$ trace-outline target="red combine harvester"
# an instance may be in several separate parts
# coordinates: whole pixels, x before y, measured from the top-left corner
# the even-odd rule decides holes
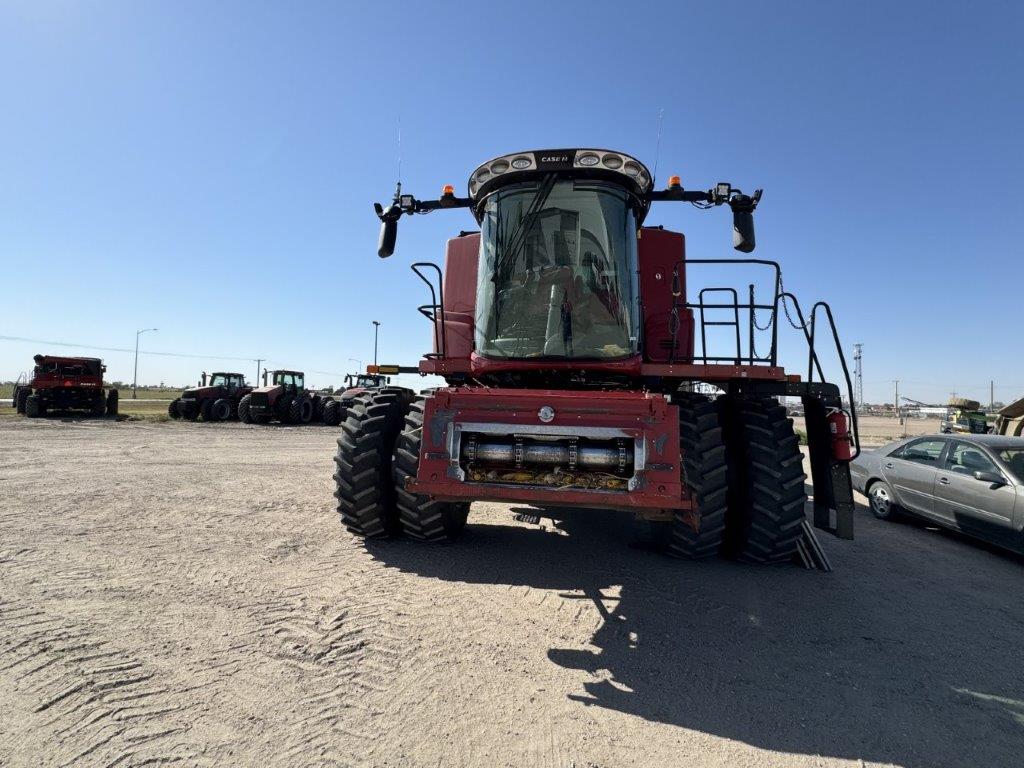
[[[689,202],[702,209],[728,205],[734,214],[734,248],[747,254],[754,249],[753,215],[762,191],[748,196],[724,182],[707,191],[687,190],[673,176],[665,190],[655,190],[651,172],[633,157],[604,149],[535,150],[502,156],[479,166],[469,179],[469,197],[459,198],[448,185],[437,201],[421,201],[398,190],[390,207],[375,206],[382,223],[378,255],[391,256],[401,215],[469,207],[481,229],[449,240],[444,268],[421,262],[411,267],[430,288],[431,301],[418,309],[433,323],[434,347],[416,367],[376,366],[372,374],[414,372],[443,376],[447,386],[420,396],[394,387],[381,390],[351,408],[338,443],[335,497],[343,523],[357,536],[380,537],[401,531],[420,540],[444,541],[460,534],[471,502],[482,500],[629,510],[651,523],[664,550],[679,557],[702,558],[721,554],[750,562],[777,563],[796,557],[828,567],[804,513],[806,497],[799,440],[778,396],[800,397],[804,408],[814,492],[814,525],[845,539],[852,538],[854,505],[848,463],[859,449],[854,412],[844,407],[837,385],[824,381],[814,330],[823,317],[852,390],[830,308],[820,301],[805,318],[794,296],[784,291],[778,263],[753,259],[686,259],[683,234],[642,225],[653,202]],[[775,295],[758,303],[751,284],[744,304],[735,288],[704,288],[694,300],[685,293],[688,268],[699,264],[772,270]],[[794,310],[809,351],[807,379],[786,372],[777,363],[779,305]],[[729,338],[723,351],[709,350],[709,334]],[[754,339],[771,346],[759,356]],[[771,319],[759,326],[756,312]]]
[[[103,376],[106,368],[100,359],[92,358],[43,355],[35,355],[33,375],[27,383],[15,385],[13,398],[16,411],[32,418],[46,415],[49,411],[85,411],[95,416],[118,415],[118,390],[112,388],[104,391]]]

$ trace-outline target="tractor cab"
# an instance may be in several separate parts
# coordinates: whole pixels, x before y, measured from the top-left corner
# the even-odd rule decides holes
[[[390,382],[390,377],[378,374],[347,374],[345,378],[346,389],[373,389],[385,386]]]
[[[245,386],[244,375],[239,373],[231,373],[215,372],[210,375],[209,385],[212,387],[223,387],[229,391]]]
[[[304,389],[304,373],[295,371],[285,370],[277,370],[273,371],[264,371],[264,388],[282,388],[284,391],[294,393]],[[268,386],[268,377],[269,376],[270,383]]]

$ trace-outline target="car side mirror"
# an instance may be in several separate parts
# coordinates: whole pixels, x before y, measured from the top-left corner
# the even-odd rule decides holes
[[[999,473],[988,471],[976,471],[972,474],[977,480],[995,485],[1001,486],[1006,485],[1006,481]]]

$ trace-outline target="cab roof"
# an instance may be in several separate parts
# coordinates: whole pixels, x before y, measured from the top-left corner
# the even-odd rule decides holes
[[[63,356],[59,356],[38,354],[32,358],[37,365],[43,362],[66,362],[81,363],[85,362],[92,363],[102,363],[101,358]]]
[[[630,155],[614,150],[587,148],[530,150],[499,156],[482,164],[475,169],[468,182],[469,196],[475,204],[495,190],[505,185],[536,179],[553,172],[565,178],[583,178],[600,179],[619,184],[643,198],[651,192],[654,181],[651,173],[645,165]]]

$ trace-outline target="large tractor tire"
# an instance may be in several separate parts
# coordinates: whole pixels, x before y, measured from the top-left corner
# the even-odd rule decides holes
[[[281,394],[275,401],[272,408],[275,417],[280,423],[285,424],[290,423],[290,414],[291,406],[295,398],[293,395],[285,394]]]
[[[12,404],[18,414],[25,414],[25,404],[32,391],[25,387],[15,387],[12,399]]]
[[[39,396],[35,394],[31,394],[26,400],[25,409],[24,413],[29,418],[36,418],[45,414],[45,409]]]
[[[106,409],[105,399],[102,393],[98,393],[94,399],[90,412],[92,416],[100,417],[104,416]]]
[[[682,478],[694,505],[692,510],[676,510],[672,522],[660,524],[661,539],[668,554],[684,559],[706,559],[717,555],[721,549],[725,532],[729,485],[729,463],[722,421],[724,400],[712,400],[699,394],[683,393],[673,399],[679,407],[681,466]],[[691,526],[691,519],[697,524],[697,531]]]
[[[392,459],[396,442],[401,431],[410,398],[398,393],[375,393],[370,396],[359,399],[344,422],[335,458],[336,470],[333,476],[336,484],[337,509],[344,525],[353,534],[366,538],[384,538],[396,532],[399,527],[394,485],[392,481]]]
[[[789,561],[795,554],[805,518],[806,494],[804,484],[803,460],[797,436],[783,406],[771,398],[734,397],[730,399],[730,486],[733,491],[727,523],[727,545],[732,554],[745,562],[773,564]]]
[[[417,472],[422,438],[425,398],[417,397],[410,405],[405,418],[404,428],[398,438],[392,471],[401,528],[404,533],[416,539],[433,542],[449,541],[459,536],[465,528],[470,504],[437,501],[405,490],[406,480],[415,477]]]
[[[241,422],[248,424],[253,423],[250,411],[251,395],[246,393],[241,399],[238,405],[238,417]]]
[[[106,411],[107,415],[116,416],[119,412],[119,390],[113,389],[108,392],[106,400]]]
[[[341,404],[337,400],[329,399],[324,403],[322,417],[322,421],[325,426],[336,426],[340,423],[342,414]]]
[[[301,425],[309,424],[313,417],[314,407],[314,403],[308,396],[300,395],[293,400],[289,407],[288,422],[292,424]]]
[[[228,421],[232,419],[233,411],[233,405],[231,400],[223,398],[219,398],[213,402],[210,408],[210,416],[212,421]]]
[[[174,420],[178,420],[182,418],[182,415],[179,410],[181,399],[176,397],[168,406],[168,417]]]
[[[213,412],[214,399],[210,398],[202,399],[199,410],[201,418],[203,422],[211,422],[216,421]]]
[[[178,409],[182,418],[190,421],[194,421],[198,418],[200,409],[198,404],[195,400],[189,399],[182,399],[179,404]]]
[[[318,395],[314,395],[312,400],[313,402],[313,412],[311,421],[318,423],[322,422],[327,399]]]

